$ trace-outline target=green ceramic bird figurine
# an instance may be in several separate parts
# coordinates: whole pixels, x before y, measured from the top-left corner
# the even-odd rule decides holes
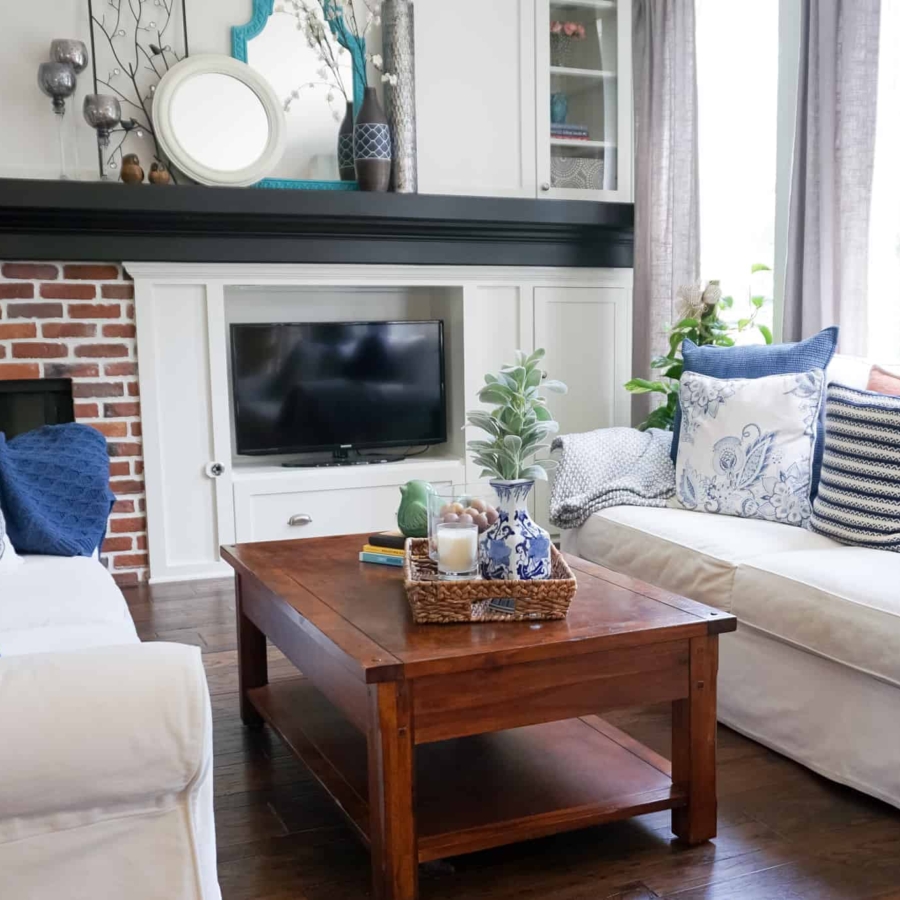
[[[401,495],[401,502],[397,512],[397,520],[398,526],[405,536],[423,538],[428,536],[428,496],[435,493],[435,489],[430,483],[420,480],[412,480],[400,487]]]

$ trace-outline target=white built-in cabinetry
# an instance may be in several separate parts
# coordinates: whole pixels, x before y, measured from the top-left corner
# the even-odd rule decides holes
[[[478,481],[479,469],[466,459],[465,409],[472,406],[485,373],[512,359],[515,349],[547,348],[546,369],[569,384],[569,395],[550,398],[564,433],[629,422],[628,394],[620,387],[630,376],[631,270],[499,268],[432,266],[125,264],[135,284],[151,580],[160,581],[228,575],[231,570],[219,561],[218,548],[224,543],[377,531],[393,527],[400,485],[415,477],[441,485]],[[232,322],[430,319],[444,320],[448,442],[405,462],[343,468],[285,469],[277,458],[241,458],[234,453],[227,330]],[[546,519],[547,491],[542,488],[535,499],[539,517]]]
[[[419,189],[423,193],[579,199],[632,202],[632,152],[631,0],[453,0],[416,0],[416,62]],[[550,26],[555,21],[576,23],[584,28],[584,37],[573,41],[563,57],[559,45],[551,46]],[[563,124],[582,126],[587,133],[576,137],[554,136],[551,129],[551,95],[557,95],[555,119],[560,117],[562,95],[568,111]],[[591,188],[568,186],[584,178]]]

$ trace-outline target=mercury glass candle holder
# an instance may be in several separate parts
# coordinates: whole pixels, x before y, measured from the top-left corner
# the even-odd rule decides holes
[[[50,49],[50,60],[56,62],[70,65],[77,75],[85,70],[89,61],[88,51],[83,41],[72,39],[56,39],[51,42]]]
[[[60,179],[68,179],[67,166],[65,124],[65,102],[75,91],[77,84],[77,78],[75,70],[69,63],[50,61],[40,64],[38,72],[38,86],[43,93],[51,98],[53,111],[56,117],[57,133],[60,161]]]
[[[98,94],[89,94],[84,98],[83,107],[83,114],[86,121],[96,132],[99,145],[104,149],[109,146],[111,130],[120,123],[122,114],[119,100],[114,95]]]

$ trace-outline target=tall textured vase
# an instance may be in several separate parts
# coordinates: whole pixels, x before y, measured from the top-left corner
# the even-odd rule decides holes
[[[513,580],[528,580],[549,578],[551,571],[551,545],[549,533],[532,520],[527,507],[527,499],[534,485],[533,480],[522,480],[513,481],[491,481],[498,498],[497,521],[482,535],[480,543],[480,568],[482,577],[488,579]]]
[[[384,0],[382,7],[384,64],[385,71],[396,78],[396,84],[385,83],[385,105],[393,142],[393,171],[392,184],[394,191],[402,193],[415,193],[417,189],[417,168],[414,25],[414,7],[411,0]]]
[[[354,156],[357,180],[361,190],[383,192],[389,190],[392,158],[392,143],[389,125],[379,102],[374,88],[367,87],[354,129]]]
[[[346,113],[339,129],[337,151],[338,164],[341,181],[353,181],[356,177],[354,157],[354,114],[353,103],[348,101],[346,105]]]

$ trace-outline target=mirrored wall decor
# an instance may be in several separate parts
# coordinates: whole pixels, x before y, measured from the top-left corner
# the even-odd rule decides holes
[[[227,56],[205,55],[192,57],[175,65],[160,81],[153,100],[153,117],[160,147],[174,165],[192,179],[206,185],[248,186],[258,182],[272,172],[283,154],[285,143],[284,113],[281,104],[266,80],[247,65]]]
[[[353,124],[366,88],[366,22],[358,23],[349,0],[342,5],[334,0],[255,0],[251,21],[232,28],[232,56],[246,63],[271,85],[285,113],[285,152],[279,164],[258,187],[324,190],[357,190],[353,160]]]

